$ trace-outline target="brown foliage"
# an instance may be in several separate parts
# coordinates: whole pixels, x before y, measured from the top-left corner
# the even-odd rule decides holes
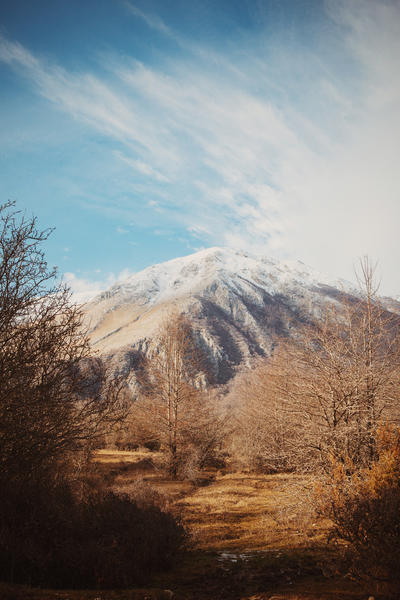
[[[344,465],[334,461],[331,475],[317,490],[320,512],[330,518],[334,525],[333,534],[334,539],[346,541],[347,545],[343,553],[343,561],[341,568],[349,572],[353,577],[375,584],[377,591],[400,592],[400,430],[386,425],[378,431],[376,443],[376,458],[368,468],[355,469],[353,464]]]
[[[330,469],[331,459],[361,466],[368,465],[375,457],[375,435],[380,420],[398,422],[400,393],[400,318],[384,309],[379,300],[373,278],[374,270],[366,258],[361,264],[362,293],[359,298],[343,296],[340,303],[327,304],[316,322],[306,325],[292,338],[280,342],[271,358],[261,361],[251,370],[237,377],[232,387],[231,396],[237,419],[237,425],[231,450],[241,463],[253,469],[270,471],[297,468],[303,470]]]
[[[277,375],[278,363],[275,356],[275,360],[261,360],[249,371],[239,374],[234,381],[228,399],[235,417],[233,433],[230,438],[230,450],[233,459],[240,467],[244,467],[253,471],[271,473],[292,470],[297,463],[297,445],[298,434],[295,421],[292,417],[292,411],[285,397],[278,393],[275,379]]]
[[[130,419],[141,443],[160,443],[167,452],[169,472],[173,478],[179,477],[190,478],[196,477],[196,473],[214,456],[223,439],[226,417],[218,410],[216,398],[206,391],[207,372],[201,350],[196,345],[192,328],[186,318],[180,315],[170,315],[161,328],[157,337],[157,344],[144,366],[143,373],[139,376],[140,394],[132,409]]]

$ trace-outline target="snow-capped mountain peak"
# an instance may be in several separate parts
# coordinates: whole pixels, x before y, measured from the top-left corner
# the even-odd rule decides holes
[[[95,299],[94,304],[113,297],[117,304],[132,302],[151,305],[172,300],[187,295],[194,295],[214,281],[222,282],[239,292],[242,290],[244,279],[249,284],[262,287],[271,295],[292,289],[322,285],[336,285],[325,277],[300,262],[292,261],[278,261],[265,257],[255,256],[245,252],[226,248],[212,247],[187,256],[151,266],[117,283]]]
[[[117,283],[86,305],[86,322],[89,328],[93,345],[101,352],[121,357],[117,360],[129,361],[133,351],[146,352],[162,323],[173,311],[184,313],[192,320],[199,343],[210,357],[217,381],[227,381],[239,365],[248,363],[253,356],[268,354],[277,337],[288,335],[291,328],[308,314],[312,317],[317,315],[326,301],[340,302],[341,293],[357,293],[345,282],[337,284],[300,262],[292,261],[279,261],[266,257],[226,248],[213,247],[179,258],[151,266]]]

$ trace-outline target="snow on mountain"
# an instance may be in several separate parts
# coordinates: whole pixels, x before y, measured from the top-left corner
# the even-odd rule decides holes
[[[194,254],[152,266],[114,285],[86,305],[86,317],[93,346],[101,352],[113,355],[126,364],[130,363],[135,352],[147,350],[161,323],[173,310],[187,314],[193,323],[199,344],[206,352],[212,364],[216,381],[223,382],[229,379],[239,365],[248,363],[253,356],[269,354],[276,337],[288,334],[289,329],[308,316],[317,314],[326,299],[339,300],[341,293],[357,294],[347,282],[333,282],[300,262],[279,261],[225,248],[210,248]]]
[[[199,290],[204,288],[206,283],[216,279],[241,292],[244,279],[251,285],[263,286],[265,290],[272,294],[288,290],[322,284],[338,287],[338,282],[333,282],[300,262],[294,261],[285,261],[279,262],[269,258],[257,257],[244,252],[215,247],[200,251],[194,254],[152,266],[116,284],[96,298],[93,302],[98,303],[107,298],[113,297],[117,304],[128,302],[136,302],[152,305],[188,294],[194,294]]]

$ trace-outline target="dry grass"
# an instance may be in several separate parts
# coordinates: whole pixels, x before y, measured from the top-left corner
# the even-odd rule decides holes
[[[154,452],[144,449],[134,451],[98,450],[95,456],[95,461],[106,479],[115,490],[128,493],[131,491],[132,484],[139,479],[146,481],[151,486],[159,493],[165,497],[169,504],[195,490],[196,485],[188,481],[173,481],[167,478],[163,469],[163,456],[161,452]]]
[[[96,463],[103,465],[111,464],[116,465],[123,463],[136,464],[145,459],[160,459],[162,455],[158,452],[151,452],[146,449],[142,449],[134,451],[122,451],[102,449],[97,451],[94,459]]]
[[[160,468],[161,454],[144,451],[127,452],[111,451],[99,451],[95,459],[113,475],[112,485],[121,491],[129,491],[133,481],[140,477],[166,498],[175,511],[180,515],[191,535],[195,548],[210,551],[234,550],[248,552],[270,549],[290,548],[324,542],[329,523],[316,518],[312,509],[310,478],[293,475],[259,475],[240,473],[207,472],[199,485],[186,481],[172,481],[167,479]]]
[[[281,599],[312,600],[339,600],[364,598],[352,583],[341,580],[325,580],[320,565],[330,553],[326,546],[329,523],[316,517],[312,508],[312,483],[309,477],[294,475],[257,475],[246,473],[228,473],[208,471],[197,485],[187,482],[168,480],[159,468],[160,453],[103,451],[97,454],[97,459],[113,476],[113,487],[127,492],[139,478],[166,498],[170,509],[179,514],[191,536],[191,551],[172,572],[154,583],[158,586],[174,589],[178,598],[237,600],[266,600],[273,594],[264,590],[269,589]]]
[[[179,514],[191,534],[191,550],[180,558],[173,571],[153,578],[152,590],[49,592],[31,590],[17,586],[0,586],[0,597],[12,600],[56,600],[134,600],[168,598],[162,590],[172,589],[176,600],[283,600],[365,600],[368,596],[350,582],[336,578],[327,579],[323,576],[320,564],[329,556],[330,551],[326,544],[329,522],[317,520],[313,514],[309,478],[292,475],[260,475],[237,473],[207,472],[198,484],[167,480],[161,469],[162,457],[160,453],[143,450],[131,452],[100,450],[95,456],[96,463],[109,484],[115,489],[126,492],[137,489],[139,481],[149,486],[164,499],[169,508]]]
[[[183,518],[199,548],[210,550],[236,550],[244,552],[271,549],[280,549],[319,542],[325,537],[327,522],[317,521],[308,501],[308,479],[294,476],[270,475],[252,475],[239,473],[217,476],[214,482],[207,487],[198,489],[177,503],[182,509]]]

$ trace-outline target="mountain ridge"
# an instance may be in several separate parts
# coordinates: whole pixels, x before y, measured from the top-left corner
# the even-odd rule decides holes
[[[249,365],[253,357],[269,355],[277,338],[288,335],[305,320],[314,318],[320,314],[327,300],[339,303],[341,295],[358,296],[358,292],[351,284],[342,280],[333,281],[298,261],[280,261],[226,248],[212,247],[190,255],[151,266],[114,285],[85,305],[86,322],[93,347],[126,368],[132,368],[137,353],[147,353],[156,339],[159,327],[172,312],[183,313],[191,320],[199,346],[205,351],[212,365],[216,383],[226,383],[241,365]],[[392,303],[400,310],[400,304],[390,298]]]

